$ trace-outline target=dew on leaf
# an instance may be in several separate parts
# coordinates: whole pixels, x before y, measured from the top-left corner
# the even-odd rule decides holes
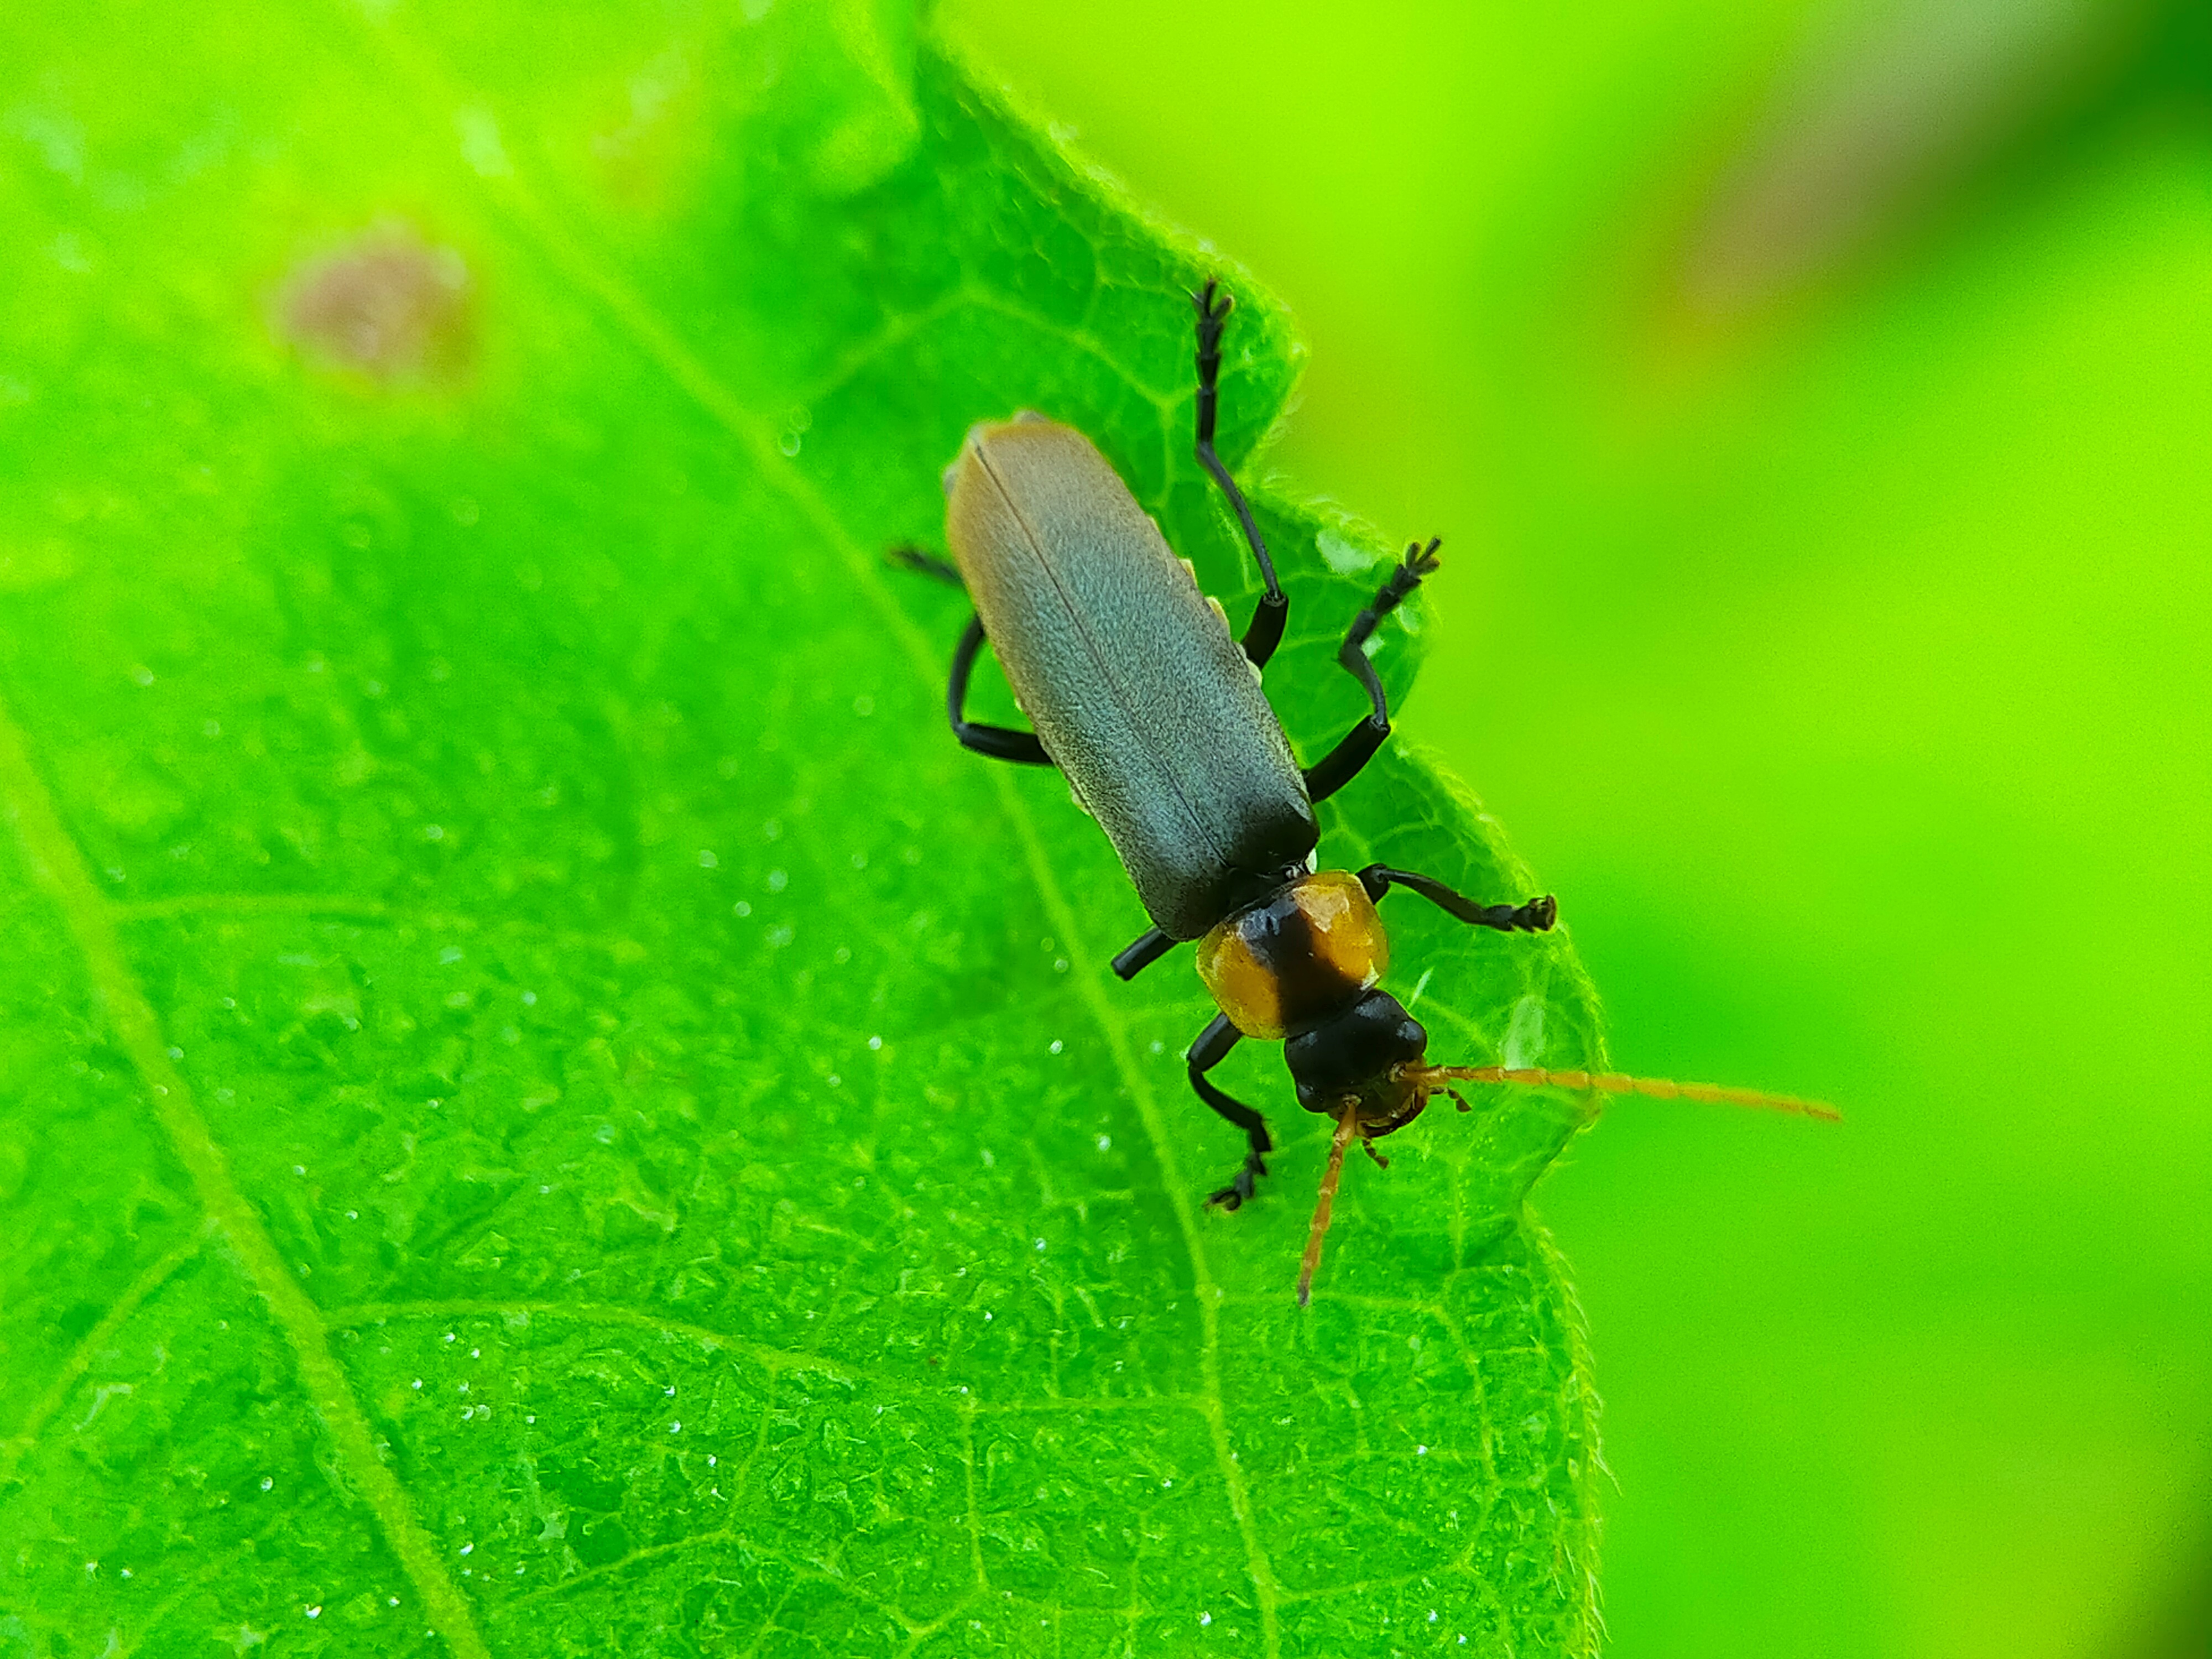
[[[77,343],[95,422],[20,433],[25,475],[128,506],[114,526],[174,525],[23,610],[0,581],[0,625],[39,641],[14,714],[72,824],[89,915],[125,898],[128,860],[190,848],[172,894],[207,914],[125,917],[153,1034],[237,1079],[206,1130],[233,1170],[224,1214],[259,1232],[218,1273],[179,1273],[134,1320],[179,1308],[196,1343],[140,1386],[164,1418],[197,1399],[240,1400],[258,1438],[207,1445],[216,1504],[58,1419],[33,1458],[58,1538],[143,1505],[163,1567],[207,1571],[210,1606],[329,1607],[339,1585],[388,1571],[393,1540],[359,1525],[264,1529],[245,1565],[188,1554],[195,1505],[219,1511],[258,1480],[261,1447],[311,1447],[331,1491],[356,1493],[363,1446],[447,1547],[467,1509],[488,1532],[530,1523],[540,1474],[583,1482],[611,1522],[601,1543],[692,1533],[694,1490],[621,1474],[688,1430],[629,1406],[680,1329],[727,1334],[706,1386],[753,1368],[734,1356],[855,1340],[975,1378],[951,1412],[889,1410],[916,1465],[941,1474],[988,1401],[1022,1407],[1073,1363],[1102,1395],[1192,1374],[1183,1293],[1237,1312],[1207,1369],[1284,1583],[1330,1582],[1302,1448],[1263,1433],[1303,1376],[1356,1389],[1372,1410],[1464,1444],[1536,1413],[1542,1480],[1508,1482],[1496,1531],[1558,1571],[1499,1579],[1497,1620],[1516,1652],[1577,1651],[1589,1628],[1587,1398],[1563,1284],[1521,1218],[1528,1183],[1565,1137],[1540,1097],[1486,1109],[1480,1138],[1356,1188],[1329,1277],[1301,1327],[1283,1283],[1317,1159],[1266,1053],[1231,1064],[1287,1143],[1266,1200],[1188,1235],[1235,1138],[1192,1099],[1173,1045],[1202,1026],[1203,992],[1188,971],[1104,981],[1103,953],[1138,908],[1095,826],[1036,780],[967,763],[938,717],[957,599],[899,586],[880,552],[941,522],[934,449],[967,422],[1030,404],[1086,412],[1179,549],[1240,584],[1231,526],[1189,452],[1188,245],[1170,241],[1099,194],[921,36],[856,59],[820,8],[775,7],[744,50],[807,68],[686,105],[669,189],[623,205],[650,234],[574,233],[563,149],[625,65],[678,50],[617,18],[595,68],[508,0],[470,10],[466,40],[435,9],[373,7],[408,63],[500,65],[499,109],[473,108],[393,173],[394,93],[313,52],[255,74],[191,34],[154,32],[181,83],[283,138],[277,173],[329,198],[303,219],[243,153],[216,185],[149,199],[88,246],[101,296],[37,295],[22,325]],[[523,1437],[546,1469],[509,1467],[464,1386],[450,1419],[397,1403],[389,1358],[459,1316],[543,1310],[526,1385],[562,1437]],[[104,1143],[69,1204],[24,1209],[112,1306],[205,1212]],[[1331,851],[1366,844],[1497,887],[1512,872],[1493,827],[1389,750],[1327,809]],[[1481,1397],[1431,1398],[1395,1344],[1431,1316],[1364,1306],[1350,1341],[1326,1303],[1435,1258],[1439,1218],[1484,1218],[1483,1272],[1406,1293],[1447,1307],[1499,1354]],[[1455,1031],[1505,1033],[1516,998],[1548,1010],[1547,1043],[1581,1059],[1591,1030],[1565,942],[1424,943]],[[1152,1484],[1159,1413],[1095,1413],[1036,1519],[1048,1558]],[[1279,495],[1255,491],[1297,603],[1316,630],[1338,629],[1372,593],[1376,547]],[[1290,325],[1252,283],[1237,295],[1222,453],[1240,472],[1291,380]],[[334,1398],[309,1398],[269,1313],[307,1262],[393,1345],[355,1348]],[[110,1040],[73,1017],[41,1024],[0,995],[0,1044],[26,1042],[68,1123],[106,1121]],[[645,1606],[672,1650],[713,1645],[687,1596],[658,1593],[697,1560],[673,1556],[573,1583],[545,1611],[583,1629]],[[1379,1540],[1325,1615],[1344,1630],[1421,1612],[1403,1587],[1458,1553],[1377,1512],[1355,1516]],[[817,1484],[845,1458],[850,1392],[787,1369],[747,1384]],[[1193,1584],[1242,1582],[1238,1519],[1194,1485],[1158,1546]],[[88,100],[84,154],[173,153],[173,100]],[[317,1169],[386,1190],[377,1225],[318,1255],[326,1212],[270,1178]],[[51,1551],[12,1608],[55,1609],[32,1646],[94,1627],[83,1576]],[[1301,750],[1334,738],[1348,694],[1274,670],[1267,688]],[[823,1559],[819,1506],[757,1502],[743,1518],[766,1559]],[[419,228],[357,231],[327,249],[283,240],[402,183]],[[808,172],[809,146],[896,139],[899,156],[857,198]],[[65,987],[76,1005],[85,954],[42,912],[14,986]],[[98,15],[66,33],[110,78],[146,84],[148,49]],[[1011,1277],[1007,1342],[959,1279],[1003,1271],[1014,1240],[1054,1266]],[[980,1649],[1021,1649],[1035,1602],[967,1601]],[[895,1020],[902,1054],[849,1095],[818,1079]],[[1387,1491],[1403,1443],[1339,1447],[1343,1491]],[[357,1030],[319,1018],[299,988],[351,979]],[[159,790],[109,811],[100,781],[159,762]],[[732,248],[787,280],[688,283]],[[943,1493],[880,1485],[887,1534]],[[1410,642],[1387,629],[1375,660],[1393,692],[1410,678]],[[755,1589],[718,1590],[713,1615],[767,1628]],[[33,250],[74,227],[19,203]],[[0,1308],[0,1354],[40,1309]]]

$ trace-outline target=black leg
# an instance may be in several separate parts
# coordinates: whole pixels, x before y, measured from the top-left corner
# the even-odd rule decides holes
[[[1465,923],[1504,931],[1548,932],[1555,924],[1557,911],[1556,899],[1549,894],[1518,905],[1480,905],[1433,878],[1376,864],[1363,868],[1358,877],[1370,900],[1378,902],[1395,884],[1419,894]]]
[[[1248,1154],[1231,1185],[1212,1194],[1208,1201],[1233,1211],[1253,1196],[1255,1180],[1267,1172],[1263,1156],[1273,1148],[1261,1114],[1223,1092],[1202,1075],[1225,1058],[1242,1035],[1224,1015],[1216,1017],[1188,1049],[1188,1073],[1193,1088],[1211,1109],[1245,1132],[1248,1139]]]
[[[888,561],[908,571],[928,577],[953,586],[964,588],[964,581],[957,568],[951,560],[933,555],[908,544],[888,549],[885,556]]]
[[[1156,926],[1147,930],[1112,959],[1112,969],[1121,980],[1127,981],[1168,952],[1176,942]]]
[[[963,634],[954,657],[948,689],[948,714],[954,734],[963,747],[990,757],[1018,763],[1049,765],[1054,763],[1034,732],[970,722],[964,716],[964,702],[974,665],[985,637],[981,617],[973,617]]]
[[[1219,341],[1234,300],[1209,276],[1201,290],[1190,295],[1197,313],[1196,457],[1223,491],[1237,518],[1266,586],[1240,644],[1249,659],[1257,667],[1264,667],[1280,641],[1286,624],[1288,601],[1249,506],[1214,447],[1220,357]]]
[[[1364,648],[1382,618],[1395,610],[1439,563],[1435,553],[1441,541],[1433,538],[1425,548],[1413,543],[1372,603],[1357,616],[1337,655],[1340,665],[1361,682],[1370,699],[1371,713],[1351,731],[1322,761],[1304,771],[1309,797],[1316,802],[1326,799],[1352,780],[1373,757],[1390,733],[1386,693]]]
[[[980,617],[972,617],[956,651],[948,688],[948,717],[955,736],[963,747],[993,757],[1024,764],[1053,764],[1035,733],[967,721],[964,713],[965,698],[975,663],[985,637]],[[964,580],[954,562],[908,544],[890,548],[885,556],[890,562],[910,571],[964,589]]]

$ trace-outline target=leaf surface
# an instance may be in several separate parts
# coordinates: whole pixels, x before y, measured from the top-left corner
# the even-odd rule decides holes
[[[884,548],[941,538],[937,476],[970,422],[1035,406],[1091,433],[1235,617],[1256,591],[1232,527],[1192,459],[1188,287],[1223,269],[1242,299],[1228,345],[1223,447],[1240,465],[1285,404],[1297,354],[1282,313],[1252,282],[1145,221],[1004,108],[901,10],[797,5],[589,16],[446,4],[270,9],[246,21],[118,7],[0,23],[0,213],[10,313],[0,338],[0,890],[9,947],[0,957],[0,1186],[11,1225],[0,1297],[0,1634],[21,1653],[730,1654],[1589,1652],[1594,1646],[1593,1407],[1572,1302],[1523,1199],[1583,1115],[1571,1097],[1494,1090],[1392,1140],[1392,1170],[1353,1169],[1312,1310],[1289,1295],[1328,1126],[1296,1110],[1277,1051],[1248,1043],[1221,1075],[1268,1111],[1282,1147],[1261,1200],[1231,1216],[1205,1208],[1240,1148],[1188,1093],[1179,1054],[1211,1007],[1182,957],[1122,987],[1105,963],[1146,922],[1104,841],[1054,776],[991,765],[951,743],[940,705],[960,597],[887,566]],[[1575,1066],[1598,1059],[1592,998],[1565,939],[1482,937],[1396,898],[1394,977],[1445,1059]],[[1309,758],[1362,713],[1334,648],[1391,552],[1363,529],[1260,495],[1296,608],[1268,689]],[[1398,750],[1322,810],[1327,863],[1389,859],[1492,900],[1536,891],[1471,796]],[[1388,624],[1378,660],[1402,694],[1424,610]],[[990,675],[982,717],[1016,718]]]

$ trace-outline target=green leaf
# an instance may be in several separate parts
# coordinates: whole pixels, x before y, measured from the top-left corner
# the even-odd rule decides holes
[[[1261,1201],[1228,1216],[1202,1200],[1237,1164],[1237,1137],[1190,1097],[1179,1055],[1210,1006],[1180,959],[1122,987],[1104,963],[1146,921],[1103,840],[1057,781],[963,754],[943,730],[942,677],[963,607],[881,554],[940,534],[937,475],[970,421],[1036,406],[1091,432],[1234,615],[1255,589],[1227,519],[1192,460],[1188,286],[1219,269],[1235,287],[1224,447],[1240,465],[1285,404],[1296,352],[1282,312],[1249,278],[1146,222],[1000,106],[896,9],[781,4],[600,17],[448,1],[253,11],[17,9],[0,27],[0,252],[11,302],[0,343],[0,837],[1,1186],[11,1228],[0,1302],[0,1632],[8,1652],[604,1654],[1589,1652],[1594,1646],[1594,1408],[1571,1298],[1523,1200],[1585,1111],[1571,1096],[1496,1089],[1392,1140],[1392,1170],[1352,1169],[1312,1309],[1290,1296],[1328,1126],[1296,1110],[1275,1050],[1247,1043],[1224,1070],[1284,1143]],[[1395,976],[1448,1060],[1595,1060],[1594,1003],[1564,939],[1477,937],[1413,900],[1394,901]],[[1354,525],[1261,496],[1296,608],[1269,689],[1309,756],[1362,712],[1333,651],[1390,551]],[[1471,796],[1401,750],[1324,809],[1324,858],[1348,867],[1385,855],[1492,899],[1536,891]],[[1405,690],[1419,605],[1385,629],[1386,672]]]

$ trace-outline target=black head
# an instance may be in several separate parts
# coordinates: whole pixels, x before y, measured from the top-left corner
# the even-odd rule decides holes
[[[1341,1115],[1347,1101],[1354,1102],[1361,1133],[1370,1139],[1400,1127],[1419,1114],[1426,1092],[1396,1076],[1401,1068],[1419,1065],[1426,1051],[1426,1031],[1390,994],[1371,989],[1340,1013],[1287,1039],[1285,1057],[1294,1078],[1300,1105],[1312,1112]]]

